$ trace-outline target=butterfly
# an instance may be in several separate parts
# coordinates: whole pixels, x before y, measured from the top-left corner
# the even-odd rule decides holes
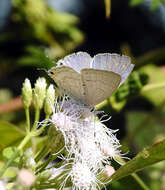
[[[48,72],[50,76],[60,88],[67,94],[78,100],[88,106],[93,106],[101,102],[108,97],[117,90],[119,86],[123,83],[132,71],[134,66],[131,62],[130,58],[127,56],[115,54],[105,53],[96,55],[92,58],[88,53],[84,52],[78,52],[69,55],[58,61],[56,67],[51,68]]]

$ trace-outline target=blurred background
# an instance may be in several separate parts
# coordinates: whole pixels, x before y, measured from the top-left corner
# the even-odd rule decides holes
[[[29,78],[32,83],[40,76],[46,77],[48,82],[53,82],[47,75],[44,69],[49,70],[53,65],[54,67],[57,60],[72,52],[85,51],[92,55],[106,52],[124,54],[130,56],[135,66],[134,72],[130,76],[128,80],[122,85],[116,93],[107,100],[96,106],[97,110],[103,110],[113,118],[106,122],[107,127],[114,129],[119,129],[118,136],[125,152],[129,151],[129,157],[132,158],[141,150],[145,147],[149,146],[165,138],[165,11],[164,0],[111,0],[108,8],[107,1],[99,0],[0,0],[0,121],[7,121],[21,127],[25,119],[23,110],[21,105],[20,96],[22,84],[25,78]],[[140,173],[148,186],[153,190],[165,189],[165,162],[161,162]],[[141,189],[130,176],[111,185],[110,189],[118,189],[122,190],[127,189]],[[0,150],[10,145],[0,141]],[[0,129],[0,133],[4,135],[4,131]],[[109,8],[110,14],[106,14]]]

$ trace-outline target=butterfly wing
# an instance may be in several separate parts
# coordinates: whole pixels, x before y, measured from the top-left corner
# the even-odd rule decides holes
[[[65,92],[70,95],[79,100],[84,100],[84,89],[82,84],[81,75],[74,70],[70,67],[66,66],[58,66],[60,67],[51,68],[53,69],[49,70],[49,74],[60,88]]]
[[[75,71],[80,73],[81,70],[85,68],[89,68],[90,66],[90,64],[92,60],[91,56],[88,53],[84,52],[76,52],[78,53],[74,53],[67,56],[63,59],[59,60],[57,63],[57,65],[61,65],[62,64],[63,66],[67,66],[73,68]]]
[[[120,75],[111,71],[102,70],[92,69],[84,69],[81,71],[81,75],[84,89],[85,95],[85,101],[88,105],[93,106],[101,102],[105,99],[109,97],[119,86],[121,81],[121,79]]]

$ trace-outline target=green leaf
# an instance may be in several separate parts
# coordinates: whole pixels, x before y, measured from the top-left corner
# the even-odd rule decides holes
[[[161,110],[159,108],[156,112],[155,109],[153,112],[135,111],[127,112],[126,115],[126,124],[128,133],[123,142],[131,147],[132,143],[136,146],[136,148],[140,150],[143,148],[155,143],[156,142],[164,139],[165,137],[165,130],[164,125],[165,121],[164,112],[157,112]],[[150,130],[150,135],[148,135],[148,133]],[[152,114],[152,118],[151,116]]]
[[[12,156],[15,152],[16,150],[17,152],[17,148],[15,147],[8,147],[4,149],[2,153],[4,158],[5,158],[6,161],[8,161]],[[20,159],[19,158],[19,153],[16,158],[12,161],[11,165],[14,166],[16,166],[17,168]]]
[[[9,148],[5,148],[3,151],[3,157],[7,159],[11,159],[10,158],[16,150],[16,148],[14,147],[7,147]]]
[[[160,3],[160,0],[152,0],[151,8],[149,8],[153,11],[155,11],[158,7]]]
[[[24,136],[24,132],[19,129],[19,128],[12,124],[8,122],[4,121],[0,121],[0,151],[1,151],[5,148],[12,145],[12,146],[16,145],[22,140]]]
[[[164,83],[165,79],[165,74],[164,69],[163,67],[159,67],[151,64],[149,65],[147,65],[141,68],[141,71],[144,71],[149,77],[149,81],[148,85],[147,85],[142,88],[141,94],[156,106],[160,106],[162,107],[165,101],[165,87]]]
[[[115,181],[127,176],[144,169],[145,167],[149,167],[151,165],[161,161],[165,160],[165,140],[159,142],[148,148],[146,148],[142,151],[134,158],[130,161],[126,163],[126,164],[122,166],[108,179],[105,180],[107,181],[111,179],[113,180],[111,181]]]
[[[136,6],[144,2],[144,0],[131,0],[130,3],[131,6]]]

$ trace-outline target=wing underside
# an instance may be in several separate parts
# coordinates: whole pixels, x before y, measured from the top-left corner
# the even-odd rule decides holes
[[[101,102],[105,99],[109,97],[119,86],[121,79],[120,75],[110,71],[101,70],[93,69],[82,69],[80,74],[71,68],[67,66],[62,66],[60,67],[56,67],[54,70],[54,74],[52,77],[60,88],[68,94],[79,100],[85,104],[90,105],[88,106],[93,106]]]
[[[81,78],[81,75],[77,72],[71,68],[66,66],[61,66],[63,67],[59,67],[55,68],[54,74],[53,78],[57,84],[63,91],[72,96],[76,98],[77,99],[84,101],[84,91]]]
[[[87,104],[93,106],[101,102],[105,99],[109,97],[119,86],[121,79],[120,75],[110,71],[99,70],[93,69],[83,69],[81,72],[82,80],[84,84],[85,98]]]

